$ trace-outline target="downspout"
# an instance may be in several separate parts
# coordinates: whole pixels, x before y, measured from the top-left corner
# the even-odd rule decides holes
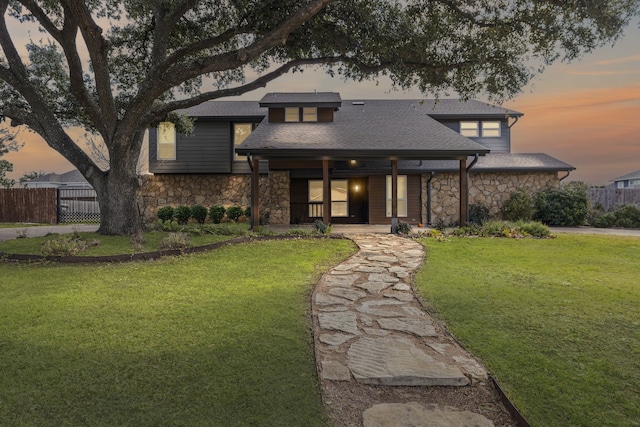
[[[568,177],[569,177],[569,176],[571,172],[572,171],[567,170],[569,171],[566,171],[566,175],[558,180],[560,181],[558,182],[561,182]]]
[[[465,171],[466,189],[467,194],[466,195],[466,201],[465,205],[467,224],[464,225],[468,225],[469,221],[469,172],[472,168],[477,162],[479,158],[479,157],[478,153],[475,153],[475,155],[474,159],[467,167]]]
[[[427,185],[427,225],[430,226],[432,225],[431,212],[431,203],[432,199],[431,188],[431,182],[435,175],[435,171],[431,171],[426,183]]]

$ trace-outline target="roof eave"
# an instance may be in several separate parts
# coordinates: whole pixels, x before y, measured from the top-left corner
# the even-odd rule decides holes
[[[361,160],[457,160],[467,159],[470,156],[478,155],[483,156],[489,153],[489,150],[372,150],[362,150],[314,149],[298,150],[300,149],[244,149],[240,148],[235,151],[240,155],[251,155],[257,158],[272,159],[293,159],[316,160],[350,160],[354,159]]]

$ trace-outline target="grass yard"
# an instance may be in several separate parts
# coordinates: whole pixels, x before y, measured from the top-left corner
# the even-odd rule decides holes
[[[0,425],[23,426],[89,425],[94,426],[318,426],[327,425],[315,372],[309,314],[309,294],[320,273],[356,251],[351,241],[321,239],[317,240],[273,241],[241,244],[206,253],[139,263],[82,265],[0,264]]]
[[[456,337],[482,360],[532,426],[544,427],[591,426],[640,426],[640,238],[604,236],[561,235],[553,240],[455,238],[440,242],[430,239],[421,240],[427,248],[427,260],[416,278],[419,292]]]

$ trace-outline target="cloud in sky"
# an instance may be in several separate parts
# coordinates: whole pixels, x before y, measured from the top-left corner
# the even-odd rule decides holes
[[[595,64],[602,65],[607,65],[624,63],[640,61],[640,55],[635,55],[631,56],[628,56],[603,60],[596,61]]]

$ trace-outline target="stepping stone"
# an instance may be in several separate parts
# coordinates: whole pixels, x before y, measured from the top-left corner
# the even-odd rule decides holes
[[[469,411],[461,411],[454,408],[440,406],[433,404],[424,406],[415,402],[411,402],[406,404],[396,403],[388,403],[376,405],[366,410],[363,415],[363,427],[386,427],[397,426],[426,427],[494,427],[494,423],[482,415]]]
[[[405,305],[401,301],[385,299],[386,300],[381,300],[367,301],[361,304],[357,309],[358,312],[383,317],[403,317],[405,316],[401,309],[403,308],[398,305]]]
[[[342,305],[350,303],[350,302],[344,299],[333,296],[327,295],[322,293],[318,293],[315,297],[315,304],[322,306],[334,305],[339,304],[337,305]]]
[[[357,280],[358,276],[353,274],[347,275],[330,275],[325,278],[325,284],[332,286],[346,287],[350,287]]]
[[[405,302],[409,302],[413,300],[413,296],[412,294],[408,292],[394,291],[391,291],[384,293],[384,297],[397,299],[397,300]]]
[[[378,255],[374,256],[370,256],[366,258],[371,261],[376,261],[390,263],[394,263],[398,261],[397,257],[393,256],[381,255]]]
[[[359,299],[363,298],[367,296],[366,292],[354,289],[344,288],[333,288],[329,290],[329,294],[350,300],[351,301],[355,301]]]
[[[408,285],[404,283],[399,283],[395,285],[394,285],[392,289],[399,291],[407,291],[411,290],[411,287]]]
[[[355,337],[354,335],[350,335],[339,333],[333,334],[319,334],[319,340],[323,343],[333,346],[339,346]]]
[[[369,274],[369,281],[372,282],[379,282],[394,283],[399,281],[399,279],[398,278],[385,273],[373,273]]]
[[[322,377],[327,380],[344,381],[351,381],[351,375],[349,369],[341,363],[334,361],[321,361],[322,371]]]
[[[365,282],[365,283],[354,285],[356,286],[366,290],[370,293],[376,295],[374,294],[378,294],[384,289],[385,289],[391,285],[391,283],[381,282]]]
[[[400,386],[434,386],[438,385],[451,386],[464,386],[469,384],[469,380],[457,367],[446,365],[437,361],[413,344],[409,339],[389,337],[376,338],[364,337],[357,340],[348,351],[348,366],[356,381],[365,384]]]
[[[357,268],[353,271],[359,272],[372,273],[382,273],[388,270],[384,267],[378,266],[368,266],[364,265],[362,266]]]
[[[344,332],[355,335],[359,335],[357,324],[356,314],[349,311],[343,312],[324,312],[318,313],[318,319],[320,328],[327,330],[335,330]]]
[[[410,333],[421,337],[434,336],[438,336],[432,324],[424,319],[406,318],[385,318],[377,320],[377,321],[381,328],[389,330],[393,330]]]
[[[425,254],[424,253],[422,250],[418,249],[410,249],[408,250],[402,251],[402,253],[411,257],[421,257]]]

